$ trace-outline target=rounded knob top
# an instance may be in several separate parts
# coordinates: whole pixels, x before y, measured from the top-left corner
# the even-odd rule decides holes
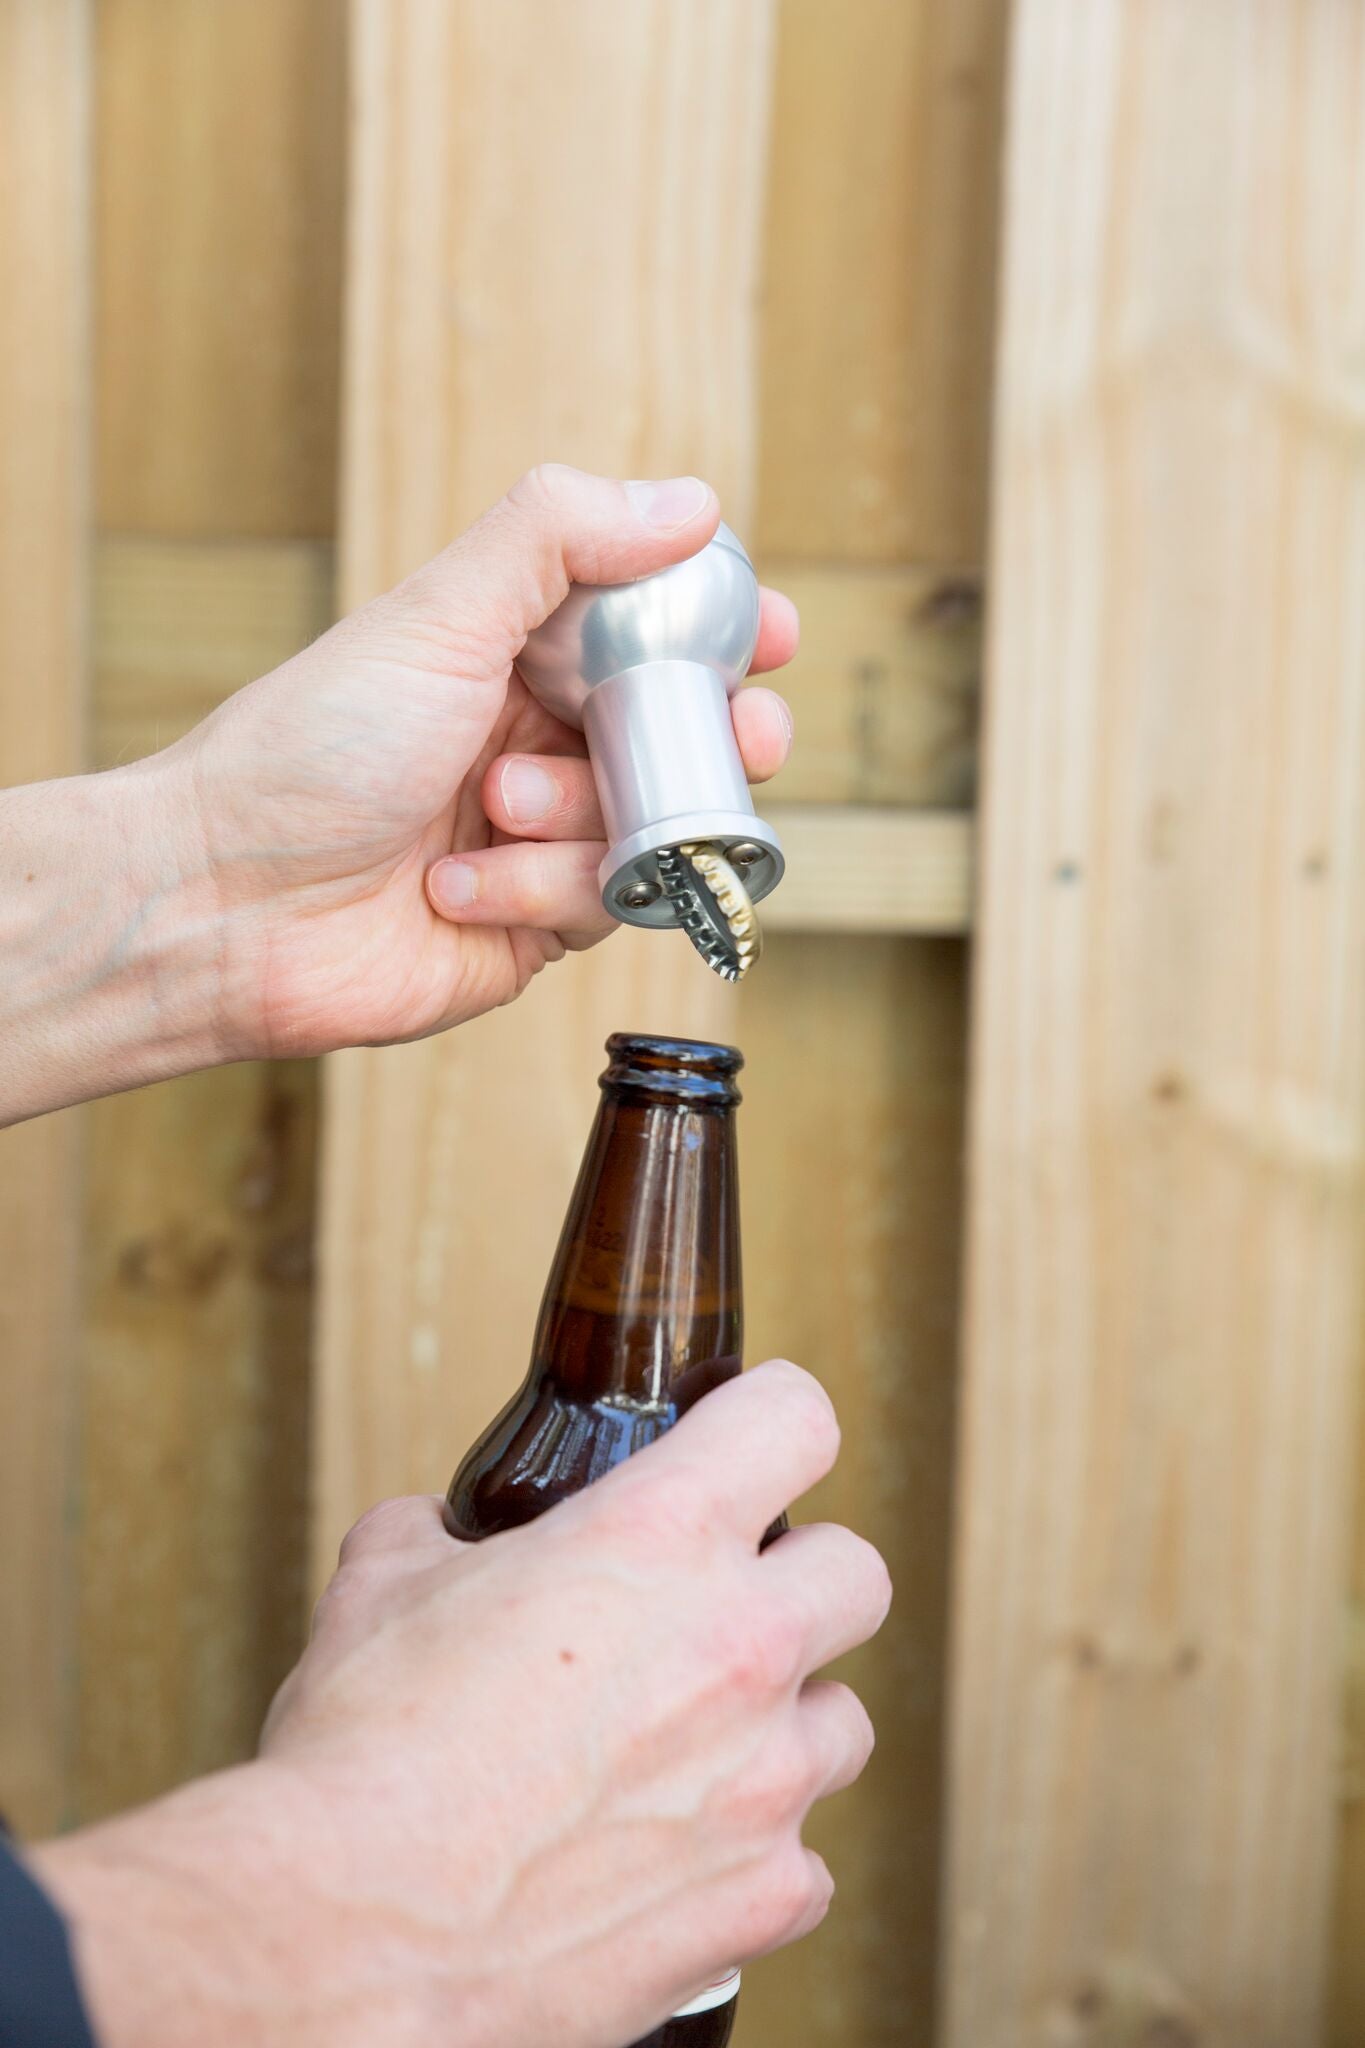
[[[534,695],[560,719],[581,726],[583,704],[590,690],[608,678],[656,661],[695,661],[719,673],[731,694],[747,672],[758,636],[759,586],[747,553],[732,531],[722,523],[707,546],[687,559],[629,583],[599,586],[576,583],[558,609],[530,636],[516,664]]]

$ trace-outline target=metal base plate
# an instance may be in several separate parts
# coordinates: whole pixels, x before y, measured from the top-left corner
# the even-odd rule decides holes
[[[670,929],[677,921],[659,869],[659,854],[691,844],[714,848],[734,869],[751,903],[760,902],[781,880],[786,864],[777,832],[752,813],[695,813],[662,822],[611,847],[597,874],[605,907],[620,921],[647,928]]]

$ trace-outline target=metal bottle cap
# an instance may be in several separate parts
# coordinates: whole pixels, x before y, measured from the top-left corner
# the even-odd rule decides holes
[[[737,979],[757,955],[759,939],[753,908],[780,881],[785,861],[777,834],[755,814],[733,730],[728,702],[748,671],[758,633],[759,591],[752,565],[739,540],[724,524],[700,553],[632,583],[606,586],[575,585],[557,611],[530,636],[517,664],[530,690],[557,718],[584,731],[610,843],[598,875],[604,904],[621,921],[659,929],[681,924],[708,963],[727,979]]]

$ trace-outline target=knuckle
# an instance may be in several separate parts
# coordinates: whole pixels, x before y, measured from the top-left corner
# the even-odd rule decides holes
[[[841,1431],[836,1412],[829,1395],[814,1377],[788,1361],[778,1361],[786,1384],[785,1400],[790,1427],[801,1434],[819,1458],[831,1465],[837,1458],[841,1442]]]
[[[684,1472],[644,1470],[643,1461],[633,1469],[623,1469],[617,1482],[592,1491],[601,1495],[595,1520],[618,1538],[648,1549],[674,1548],[708,1540],[712,1532],[711,1518],[696,1481]]]
[[[848,1691],[850,1722],[850,1745],[858,1773],[864,1769],[875,1751],[877,1738],[875,1725],[869,1712],[857,1694]]]
[[[276,1690],[269,1705],[261,1730],[260,1745],[263,1749],[268,1745],[278,1729],[288,1718],[291,1706],[298,1693],[297,1667],[288,1673]]]
[[[410,1511],[410,1501],[405,1497],[393,1497],[376,1503],[364,1512],[342,1538],[339,1553],[339,1566],[346,1567],[365,1555],[375,1539],[404,1524]]]
[[[748,1767],[731,1788],[727,1803],[729,1823],[742,1840],[762,1840],[787,1829],[804,1810],[808,1799],[806,1759],[795,1745],[773,1743],[759,1765]]]
[[[866,1539],[841,1524],[808,1525],[802,1533],[810,1547],[811,1562],[822,1567],[822,1606],[832,1617],[837,1611],[856,1632],[856,1640],[867,1640],[879,1630],[892,1603],[893,1588],[889,1570],[880,1552]]]
[[[567,465],[549,461],[541,461],[528,468],[513,485],[507,495],[513,505],[540,513],[558,510],[564,482],[572,473]]]
[[[823,1889],[818,1880],[818,1868],[797,1840],[791,1840],[768,1858],[762,1867],[748,1931],[754,1947],[763,1949],[781,1944],[809,1923],[812,1913],[820,1908]]]
[[[524,848],[519,867],[514,914],[530,922],[535,922],[546,914],[552,903],[552,893],[547,874],[547,863],[537,844],[529,842]]]
[[[383,1559],[360,1551],[343,1560],[322,1592],[314,1612],[314,1624],[318,1629],[340,1613],[365,1604],[374,1596],[387,1577]]]
[[[839,1454],[842,1438],[841,1427],[829,1396],[812,1381],[803,1394],[797,1420],[815,1450],[832,1464]]]
[[[823,1920],[832,1902],[836,1887],[828,1867],[819,1855],[803,1847],[800,1854],[806,1867],[808,1904],[803,1920],[803,1931],[809,1931]]]
[[[730,1692],[744,1698],[766,1701],[791,1689],[802,1676],[803,1633],[794,1618],[776,1607],[752,1608],[733,1614],[717,1632],[715,1654],[724,1684]]]
[[[853,1548],[853,1557],[863,1582],[869,1605],[876,1609],[880,1626],[891,1606],[894,1595],[894,1587],[889,1568],[883,1556],[872,1543],[850,1531],[849,1540]]]
[[[543,922],[567,917],[573,906],[573,894],[578,875],[573,863],[573,855],[566,858],[562,848],[527,840],[522,844],[518,909],[529,922]]]
[[[567,1503],[561,1514],[561,1528],[566,1527],[572,1516],[583,1542],[598,1552],[621,1549],[644,1550],[652,1547],[658,1535],[658,1520],[653,1503],[646,1493],[635,1487],[616,1487],[609,1482],[599,1482],[581,1502]]]
[[[838,1714],[837,1746],[839,1754],[836,1760],[842,1776],[847,1775],[851,1781],[863,1772],[876,1747],[876,1731],[870,1715],[860,1698],[847,1686],[831,1681],[832,1689],[831,1697]]]

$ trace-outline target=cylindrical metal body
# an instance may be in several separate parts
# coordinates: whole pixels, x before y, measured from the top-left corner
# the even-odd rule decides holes
[[[755,814],[732,726],[728,701],[748,671],[758,633],[759,591],[752,566],[740,542],[723,524],[707,547],[689,559],[632,583],[612,586],[575,585],[562,605],[529,639],[517,663],[531,691],[559,718],[585,731],[610,843],[599,877],[605,905],[620,919],[642,925],[667,926],[674,922],[673,906],[657,892],[659,850],[696,842],[749,848],[744,881],[752,900],[762,899],[779,881],[784,864],[778,835]]]

